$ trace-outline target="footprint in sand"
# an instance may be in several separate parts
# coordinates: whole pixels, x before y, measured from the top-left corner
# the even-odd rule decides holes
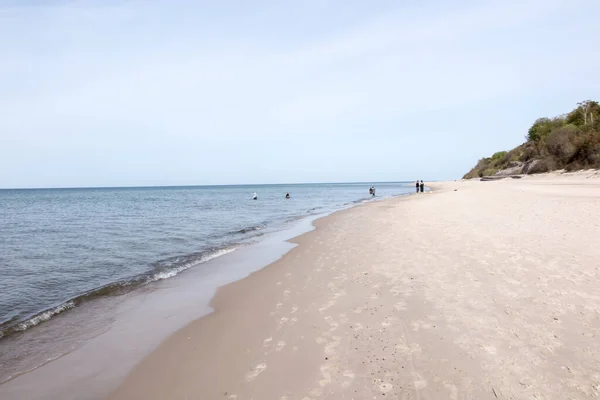
[[[384,394],[388,393],[393,390],[393,385],[392,385],[388,383],[383,383],[379,385],[379,387],[380,391]]]
[[[331,328],[328,330],[331,332],[333,332],[337,330],[339,326],[339,323],[335,321],[334,321],[330,323]]]
[[[495,347],[491,345],[480,345],[483,349],[491,355],[496,355],[497,353],[497,351]]]
[[[412,331],[418,332],[420,330],[421,326],[420,322],[418,321],[414,322],[413,322],[410,324]]]
[[[278,351],[278,352],[282,350],[286,345],[287,344],[283,341],[279,341],[276,347],[276,351]]]
[[[402,292],[402,288],[397,286],[395,286],[389,290],[389,293],[393,295],[393,296],[397,296],[401,294]]]
[[[444,381],[443,384],[445,388],[449,391],[449,400],[458,400],[458,391],[457,387],[453,383],[448,381]]]
[[[254,370],[246,375],[246,381],[250,382],[254,380],[259,375],[267,368],[267,365],[263,363],[256,366]]]
[[[355,374],[354,372],[350,370],[347,370],[343,372],[343,377],[347,378],[347,380],[343,383],[348,384],[345,386],[349,386],[352,380],[354,380],[355,376]]]
[[[413,382],[414,386],[417,391],[420,390],[424,389],[428,384],[427,380],[426,380],[419,374],[415,374],[414,378],[416,379]]]
[[[321,375],[323,379],[319,380],[319,385],[322,387],[329,385],[331,382],[331,375],[329,371],[330,370],[330,366],[326,365],[324,365],[320,367]]]
[[[272,337],[270,337],[266,339],[263,342],[263,347],[268,347],[272,341],[273,340]]]
[[[329,342],[325,347],[324,351],[328,356],[332,356],[336,354],[336,349],[340,344],[340,338],[336,336],[337,337],[333,337],[333,341]]]

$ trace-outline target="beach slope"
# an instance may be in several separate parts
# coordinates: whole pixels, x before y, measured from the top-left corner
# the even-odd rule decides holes
[[[482,182],[467,181],[438,184],[434,192],[368,204],[337,213],[316,222],[317,229],[294,240],[299,245],[275,263],[245,279],[220,289],[213,301],[215,312],[177,332],[139,364],[110,399],[443,399],[580,399],[600,396],[600,179],[579,175]]]

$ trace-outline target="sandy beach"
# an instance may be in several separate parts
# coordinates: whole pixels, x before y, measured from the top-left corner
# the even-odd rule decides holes
[[[463,181],[434,184],[433,192],[366,204],[339,212],[314,223],[317,229],[292,240],[297,246],[276,262],[242,280],[221,288],[211,303],[216,311],[178,331],[141,362],[109,399],[299,399],[582,399],[600,397],[600,178],[591,172],[568,175],[552,174],[491,182]]]

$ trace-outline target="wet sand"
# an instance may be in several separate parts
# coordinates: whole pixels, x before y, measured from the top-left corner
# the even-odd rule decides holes
[[[262,236],[260,241],[249,246],[240,246],[236,251],[214,259],[169,279],[157,281],[121,296],[110,296],[91,302],[60,315],[47,324],[42,324],[33,332],[29,331],[21,336],[16,336],[0,341],[0,379],[10,376],[13,371],[27,371],[25,362],[32,361],[28,358],[18,359],[23,350],[35,355],[43,365],[15,377],[0,385],[0,400],[65,400],[102,399],[114,391],[134,367],[171,335],[195,320],[212,312],[209,303],[217,288],[241,279],[280,258],[295,245],[285,241],[313,229],[311,222],[315,216],[293,222]]]
[[[491,182],[467,181],[436,184],[437,191],[358,206],[316,221],[316,230],[292,240],[299,245],[278,261],[240,281],[220,288],[212,302],[216,311],[178,331],[138,365],[110,399],[426,399],[580,399],[600,396],[600,203],[600,179],[589,174],[555,175]]]

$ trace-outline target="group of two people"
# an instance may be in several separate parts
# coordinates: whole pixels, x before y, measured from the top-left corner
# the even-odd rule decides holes
[[[254,193],[253,196],[253,200],[257,200],[258,198],[258,197],[257,193]],[[291,197],[289,193],[286,193],[285,197],[286,199],[290,199]]]
[[[422,179],[419,183],[418,179],[415,184],[416,190],[417,193],[422,192],[420,193],[424,192],[424,183]]]

